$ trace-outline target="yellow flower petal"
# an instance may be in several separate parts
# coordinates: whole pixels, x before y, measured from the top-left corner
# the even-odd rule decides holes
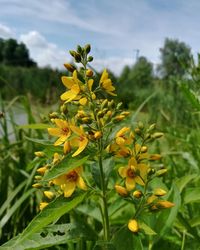
[[[88,98],[84,97],[80,99],[79,102],[80,104],[84,106],[85,105],[87,104],[87,99]]]
[[[127,175],[127,167],[120,167],[118,170],[119,175],[123,178],[125,178]]]
[[[60,145],[66,141],[68,137],[67,135],[62,135],[54,144],[54,146],[56,146]]]
[[[79,147],[77,151],[71,156],[74,157],[81,153],[86,147],[88,143],[88,139],[87,138],[83,138],[85,139],[79,143]]]
[[[61,79],[63,84],[69,89],[71,89],[72,85],[73,87],[74,81],[72,77],[70,77],[62,76]]]
[[[87,190],[87,187],[82,177],[79,176],[77,181],[77,185],[80,189],[85,190]]]
[[[61,185],[61,189],[62,189],[64,193],[64,197],[70,197],[73,193],[74,192],[76,187],[76,183],[71,181],[67,182],[65,184]]]
[[[134,189],[135,187],[135,178],[126,177],[126,179],[125,184],[128,191],[130,191]]]

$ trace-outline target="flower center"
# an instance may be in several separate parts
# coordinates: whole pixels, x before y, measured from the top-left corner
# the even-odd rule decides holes
[[[73,182],[74,182],[78,179],[78,175],[76,171],[72,170],[74,171],[69,172],[66,177],[68,181]]]
[[[127,176],[131,178],[137,177],[136,176],[136,174],[130,167],[127,171]]]
[[[68,134],[69,130],[68,128],[62,128],[62,131],[65,133],[63,134]]]

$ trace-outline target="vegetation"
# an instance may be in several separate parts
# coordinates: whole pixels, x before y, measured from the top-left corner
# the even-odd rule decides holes
[[[129,164],[128,158],[118,158],[114,168],[106,154],[103,155],[104,170],[110,184],[103,190],[101,174],[94,162],[94,157],[100,154],[91,152],[98,150],[98,143],[102,140],[104,147],[108,138],[114,138],[120,130],[119,123],[110,125],[113,131],[107,139],[98,136],[102,133],[90,133],[89,117],[74,116],[81,106],[74,105],[61,106],[61,111],[54,112],[48,117],[38,118],[36,125],[27,99],[20,97],[8,102],[10,98],[5,79],[13,71],[31,70],[15,66],[9,72],[10,66],[0,65],[7,71],[2,78],[4,101],[1,101],[1,131],[2,135],[0,139],[1,181],[1,188],[3,195],[0,211],[1,236],[2,249],[10,249],[18,244],[19,249],[101,249],[150,249],[154,250],[161,249],[198,249],[200,237],[200,213],[198,208],[200,200],[199,180],[200,152],[199,116],[200,108],[199,92],[200,80],[200,55],[196,63],[192,58],[188,46],[176,40],[166,39],[161,55],[160,75],[154,76],[152,68],[152,64],[144,58],[140,58],[133,67],[125,67],[120,77],[110,76],[115,80],[118,101],[123,100],[124,106],[129,108],[131,115],[120,123],[126,128],[131,126],[139,144],[141,133],[136,133],[138,129],[142,129],[143,137],[152,123],[156,122],[160,131],[164,132],[164,137],[149,144],[149,154],[157,153],[163,155],[163,160],[153,164],[153,169],[166,167],[168,171],[163,177],[163,183],[159,177],[151,182],[150,191],[154,192],[157,187],[169,192],[162,199],[175,203],[174,207],[148,216],[142,213],[137,217],[138,201],[142,201],[143,206],[146,198],[137,200],[131,191],[126,198],[127,187],[118,173],[118,169]],[[72,151],[64,156],[64,160],[54,154],[63,155],[63,148],[59,146],[53,146],[54,140],[49,138],[41,129],[50,128],[49,122],[55,122],[55,119],[62,119],[66,117],[75,117],[75,126],[82,125],[89,128],[84,132],[94,137],[87,148],[78,155],[72,158],[78,148],[72,143]],[[50,192],[57,196],[60,192],[67,196],[64,188],[59,180],[54,181],[54,186],[47,186],[48,180],[56,179],[58,175],[55,171],[54,164],[59,169],[61,176],[66,170],[64,161],[71,161],[69,172],[78,164],[84,165],[83,179],[88,187],[87,191],[79,189],[68,198],[57,198],[51,202]],[[16,99],[21,100],[28,115],[27,122],[31,125],[21,126],[16,126],[12,111],[12,107]],[[108,103],[112,102],[113,85],[104,85],[109,87],[107,95],[100,92],[96,93],[101,76],[97,74],[92,91],[97,97],[94,101],[97,109],[101,107],[99,100],[108,98]],[[103,217],[96,206],[102,196],[95,195],[95,190],[91,191],[90,186],[102,192],[108,192],[107,203],[110,218],[109,229],[101,218],[106,218],[105,199],[102,200]],[[45,165],[51,168],[43,177],[47,182],[42,182],[42,189],[38,192],[33,192],[32,186],[34,175],[37,184],[43,173],[36,174],[36,169]],[[9,242],[5,242],[22,232],[37,212],[40,203],[40,209],[47,205],[29,225],[23,233]],[[87,115],[92,112],[85,99],[79,99],[82,108]],[[143,185],[137,184],[137,191],[144,193]],[[58,91],[55,95],[63,93],[64,89],[60,88],[58,78]],[[173,71],[167,67],[174,64],[178,70]],[[35,92],[38,100],[45,102],[49,99],[43,99]],[[13,139],[10,135],[9,125],[11,119]],[[168,45],[170,49],[170,56],[165,60]],[[32,162],[33,152],[43,151],[37,155]],[[111,244],[107,244],[108,236],[111,229]],[[81,81],[85,82],[82,70],[79,76]],[[126,141],[129,130],[121,137]],[[97,121],[92,120],[91,126],[94,128]],[[112,110],[120,111],[115,105]],[[74,132],[70,140],[77,136]],[[97,132],[110,133],[106,130]],[[134,204],[129,199],[132,195]],[[56,219],[56,224],[49,224]],[[47,195],[42,199],[45,190]],[[69,205],[64,206],[66,199]],[[35,72],[42,70],[35,68]],[[87,192],[88,198],[84,199]],[[97,240],[97,236],[103,239]],[[91,174],[91,164],[93,170]]]

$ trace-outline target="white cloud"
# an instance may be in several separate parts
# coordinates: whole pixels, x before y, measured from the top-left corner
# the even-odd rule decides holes
[[[0,37],[5,39],[10,38],[14,36],[14,33],[9,27],[2,24],[0,24]]]
[[[21,34],[19,40],[26,44],[26,45],[30,52],[30,56],[37,62],[39,66],[43,67],[46,66],[50,66],[54,68],[61,68],[64,62],[66,62],[66,58],[67,54],[66,52],[60,49],[59,49],[57,45],[49,42],[45,39],[45,37],[41,35],[38,31],[31,31],[26,34]]]

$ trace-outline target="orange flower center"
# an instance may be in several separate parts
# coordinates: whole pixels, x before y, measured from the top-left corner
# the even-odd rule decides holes
[[[131,178],[137,177],[136,176],[136,175],[134,171],[130,168],[127,170],[127,176]]]
[[[82,141],[85,139],[83,138],[85,137],[81,136],[79,137],[79,141],[83,142]]]
[[[69,133],[69,129],[67,128],[62,128],[62,132],[65,134],[68,134]]]
[[[76,182],[78,178],[78,175],[76,171],[74,170],[70,172],[66,175],[67,180],[71,182]]]

